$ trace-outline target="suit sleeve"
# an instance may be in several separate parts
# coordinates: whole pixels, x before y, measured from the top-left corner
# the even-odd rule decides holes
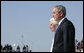
[[[73,25],[69,24],[65,24],[63,28],[63,34],[64,46],[64,52],[74,52],[74,48],[75,50],[74,46],[75,42],[74,44],[75,38],[75,30]]]

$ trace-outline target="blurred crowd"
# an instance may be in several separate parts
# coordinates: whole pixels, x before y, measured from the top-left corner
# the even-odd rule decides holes
[[[75,44],[75,52],[83,52],[83,38],[79,43],[76,39]]]
[[[3,47],[1,44],[1,52],[27,52],[32,52],[32,50],[29,50],[29,46],[28,45],[24,45],[22,48],[22,51],[21,50],[20,46],[19,45],[15,48],[17,49],[15,51],[12,46],[8,44],[7,44]],[[83,38],[79,43],[76,39],[75,44],[75,52],[83,52]]]
[[[30,51],[28,45],[24,45],[22,49],[22,51],[21,50],[20,46],[19,45],[16,47],[16,51],[11,45],[7,44],[3,47],[1,44],[1,52],[33,52],[32,51],[31,49]]]

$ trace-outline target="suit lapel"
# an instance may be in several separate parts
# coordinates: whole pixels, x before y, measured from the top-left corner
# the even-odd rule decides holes
[[[67,18],[65,18],[60,24],[58,27],[57,31],[55,32],[59,32],[58,31],[61,27],[63,24],[63,23],[67,21]]]

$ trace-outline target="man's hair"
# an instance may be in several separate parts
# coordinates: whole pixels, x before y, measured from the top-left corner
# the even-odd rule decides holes
[[[53,7],[56,8],[57,8],[58,13],[60,13],[62,11],[64,15],[62,16],[65,17],[66,15],[66,8],[62,5],[57,5]]]

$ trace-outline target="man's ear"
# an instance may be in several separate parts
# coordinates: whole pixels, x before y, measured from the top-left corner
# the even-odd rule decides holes
[[[63,16],[63,12],[61,10],[60,14],[61,18]]]

